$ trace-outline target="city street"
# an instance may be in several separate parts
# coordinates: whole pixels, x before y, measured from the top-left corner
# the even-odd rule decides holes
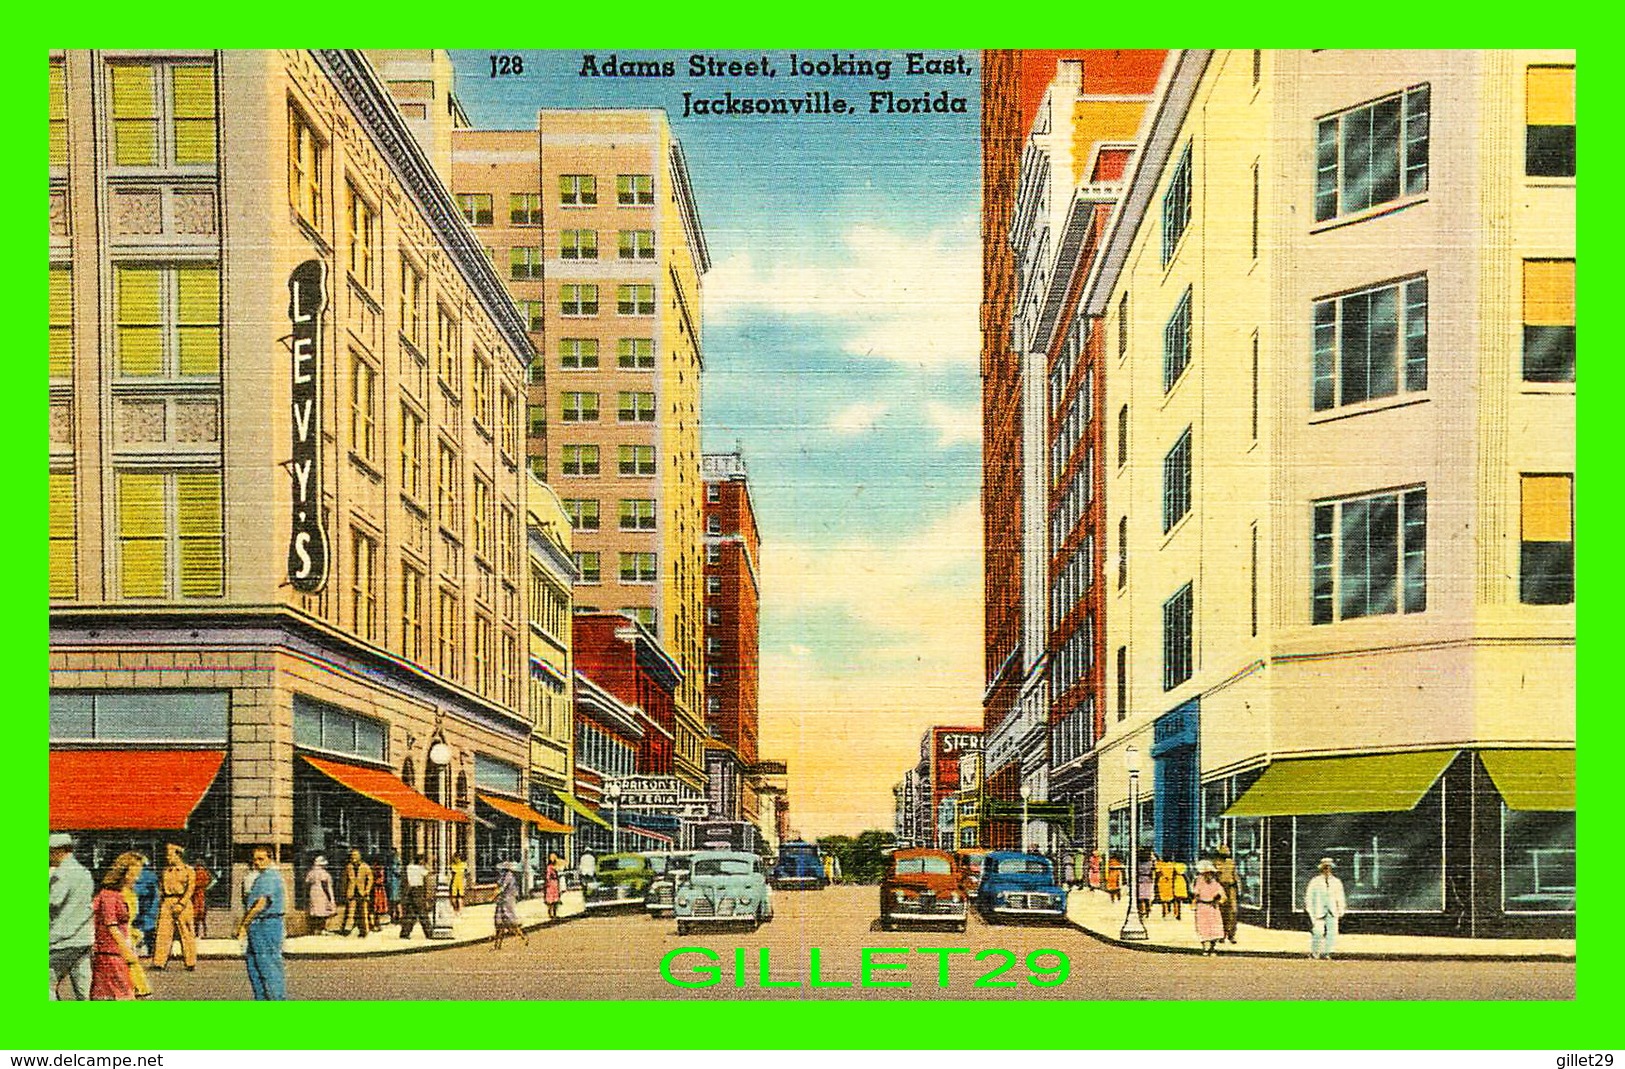
[[[678,939],[674,923],[634,913],[598,914],[531,932],[529,947],[511,941],[498,953],[487,943],[367,960],[290,960],[288,966],[289,996],[302,999],[813,998],[983,998],[1158,999],[1171,998],[1560,999],[1574,997],[1573,962],[1438,961],[1317,961],[1193,956],[1120,949],[1073,928],[988,925],[972,914],[967,933],[939,930],[882,933],[876,920],[877,888],[850,886],[819,891],[774,893],[776,919],[756,933],[740,928]],[[152,976],[159,999],[248,999],[251,993],[240,960],[207,960],[192,974],[172,969]],[[661,978],[661,956],[678,947],[708,948],[717,955],[714,963],[698,952],[687,953],[672,963],[672,977],[691,984],[704,980],[708,965],[720,970],[715,985],[680,989]],[[871,982],[910,982],[910,988],[859,986],[861,950],[876,947]],[[850,987],[810,987],[811,949],[817,948],[822,982],[851,981]],[[768,980],[777,986],[763,989],[760,954],[769,956]],[[1035,952],[1060,950],[1070,965],[1063,982],[1059,958]],[[1012,986],[977,986],[978,977],[1002,969],[992,980]],[[932,948],[968,948],[968,953],[920,953]],[[737,981],[734,963],[741,949],[745,968]],[[938,985],[943,961],[949,970],[947,987]],[[380,938],[398,938],[387,928]]]

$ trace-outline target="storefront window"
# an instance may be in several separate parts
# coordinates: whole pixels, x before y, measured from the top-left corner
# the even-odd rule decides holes
[[[1575,908],[1575,813],[1569,812],[1512,810],[1502,805],[1502,908],[1508,912],[1573,913]]]
[[[296,694],[294,701],[294,742],[299,746],[381,762],[387,760],[386,733],[384,724]]]
[[[132,850],[146,856],[155,871],[161,871],[166,861],[166,844],[177,841],[185,848],[187,861],[193,865],[203,863],[214,877],[204,897],[210,909],[234,907],[230,894],[231,852],[229,765],[223,767],[189,819],[183,831],[107,831],[77,832],[76,856],[98,880],[119,854]]]
[[[316,855],[324,855],[336,882],[341,880],[350,848],[361,850],[364,860],[376,867],[384,862],[392,845],[391,824],[392,810],[387,806],[350,790],[302,761],[296,761],[294,771],[294,864],[297,878],[294,882],[296,904],[303,908],[306,900],[303,876]]]
[[[521,772],[517,766],[477,753],[475,757],[475,772],[476,780],[481,790],[490,790],[518,797],[522,796]]]
[[[51,740],[144,742],[148,741],[225,742],[229,734],[229,692],[140,690],[91,692],[57,691],[49,694],[50,734]]]
[[[475,881],[481,883],[495,883],[499,876],[497,865],[503,861],[520,861],[521,822],[497,810],[482,800],[476,805],[475,820]]]
[[[1108,815],[1108,840],[1107,844],[1108,856],[1116,856],[1126,861],[1129,849],[1127,807],[1125,806],[1111,810]]]
[[[1259,819],[1236,819],[1230,821],[1232,840],[1232,859],[1236,865],[1239,903],[1244,906],[1261,909],[1264,905],[1263,896],[1264,851],[1263,840],[1263,821]]]
[[[1331,857],[1342,882],[1350,911],[1437,912],[1443,910],[1443,784],[1436,784],[1412,811],[1360,813],[1294,817],[1294,879],[1300,893],[1294,894],[1294,910],[1302,911],[1301,889],[1320,857]]]

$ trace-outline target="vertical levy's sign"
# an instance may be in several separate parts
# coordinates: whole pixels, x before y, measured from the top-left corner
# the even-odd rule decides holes
[[[287,572],[292,586],[301,593],[315,593],[324,587],[329,568],[329,542],[322,524],[320,452],[321,428],[321,323],[326,304],[326,264],[320,260],[307,260],[296,267],[289,278],[289,314],[292,330],[291,361],[292,449],[290,471],[293,479],[292,520]]]

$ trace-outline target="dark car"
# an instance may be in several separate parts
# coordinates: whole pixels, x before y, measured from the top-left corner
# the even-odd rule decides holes
[[[586,907],[594,909],[642,905],[654,874],[646,857],[636,853],[609,854],[598,859],[595,874],[585,879]]]
[[[1066,916],[1067,891],[1058,884],[1050,861],[1041,855],[1008,851],[995,851],[986,855],[976,900],[977,906],[984,918],[992,920],[1012,919],[1017,920],[1063,922]]]
[[[942,850],[925,848],[898,849],[890,855],[880,887],[880,920],[883,931],[891,931],[899,926],[948,925],[961,932],[965,931],[967,920],[967,901],[961,886],[961,873],[952,854]]]
[[[822,856],[816,844],[807,842],[787,842],[782,844],[771,874],[771,885],[777,889],[824,889],[829,883]]]
[[[652,852],[645,854],[654,877],[649,885],[644,902],[646,911],[653,916],[670,915],[674,912],[676,890],[687,881],[692,862],[693,854],[688,852]]]

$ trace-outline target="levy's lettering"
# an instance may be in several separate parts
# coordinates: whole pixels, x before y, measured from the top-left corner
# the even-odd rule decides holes
[[[290,584],[302,593],[315,593],[324,587],[329,568],[329,542],[322,524],[320,501],[320,384],[321,322],[326,303],[326,264],[321,260],[309,260],[296,267],[289,278],[289,316],[292,328],[291,362],[292,450],[290,468],[294,483],[291,535],[287,563]]]

